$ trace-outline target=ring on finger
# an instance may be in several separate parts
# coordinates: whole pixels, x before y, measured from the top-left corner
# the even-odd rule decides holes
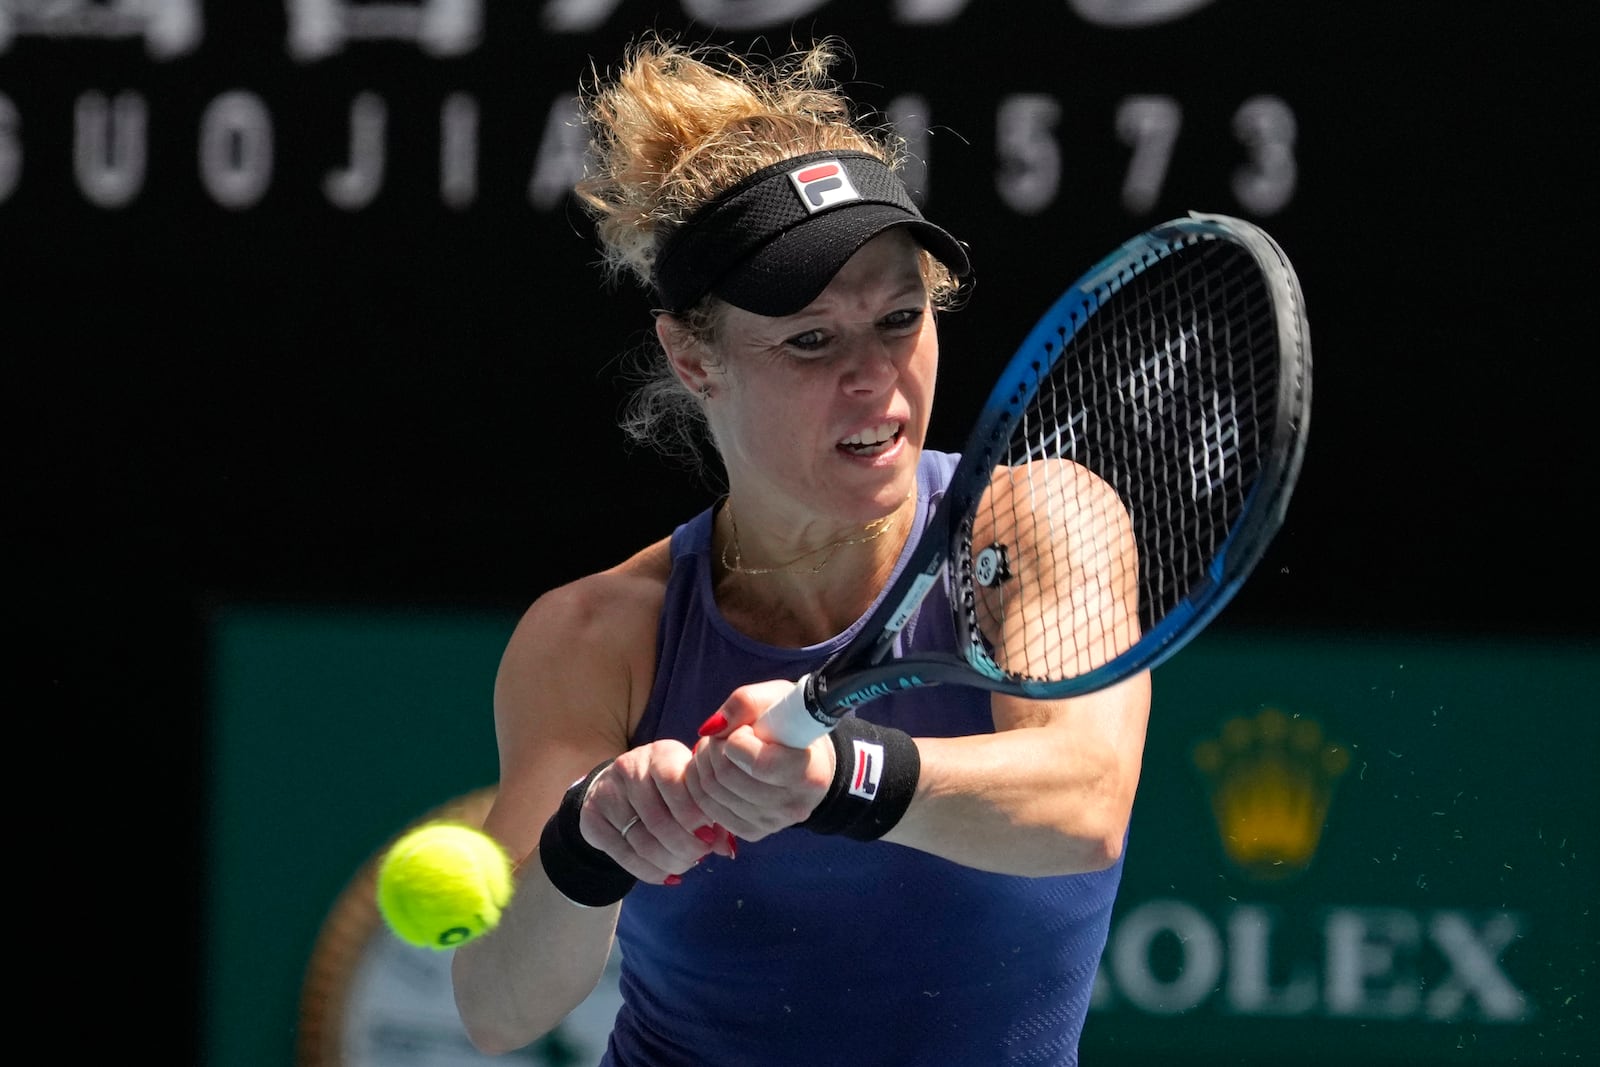
[[[636,815],[626,823],[619,831],[620,835],[625,838],[630,830],[634,828],[641,820],[640,816]]]

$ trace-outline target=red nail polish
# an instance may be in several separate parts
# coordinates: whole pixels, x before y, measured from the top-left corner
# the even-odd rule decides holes
[[[680,875],[672,874],[666,877],[663,884],[667,886],[676,886],[681,884],[683,880]]]
[[[699,735],[703,737],[714,735],[719,733],[727,727],[727,720],[724,712],[718,711],[706,720],[700,727],[698,731]]]
[[[729,834],[728,841],[730,855],[729,856],[730,859],[736,859],[738,850],[737,847],[737,840],[733,835]]]
[[[716,831],[713,827],[709,826],[703,826],[694,831],[694,835],[703,843],[709,845],[714,844],[716,837]]]

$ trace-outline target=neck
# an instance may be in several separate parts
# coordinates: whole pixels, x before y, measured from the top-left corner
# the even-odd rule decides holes
[[[724,615],[744,633],[776,645],[814,644],[840,633],[865,612],[889,577],[909,536],[916,507],[914,489],[892,512],[878,519],[819,539],[795,540],[778,549],[759,537],[759,523],[741,516],[731,498],[719,509],[714,527],[712,560],[717,564],[717,598]]]
[[[746,575],[763,575],[783,573],[802,574],[817,574],[827,567],[841,548],[875,541],[891,529],[895,518],[893,513],[866,524],[858,531],[844,534],[813,547],[796,552],[784,561],[764,564],[747,562],[734,508],[730,497],[725,508],[729,529],[720,558],[724,569],[732,573]]]

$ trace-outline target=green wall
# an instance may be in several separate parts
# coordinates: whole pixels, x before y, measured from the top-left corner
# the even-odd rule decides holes
[[[1156,673],[1154,710],[1121,897],[1083,1048],[1086,1063],[1485,1063],[1578,1060],[1595,1047],[1597,861],[1596,697],[1600,657],[1593,648],[1306,633],[1236,633],[1220,624]],[[452,799],[493,785],[497,773],[489,697],[498,657],[516,619],[503,615],[237,608],[217,614],[211,640],[212,761],[206,1020],[207,1063],[234,1067],[294,1063],[301,994],[309,959],[331,909],[378,848],[405,824]],[[586,1035],[570,1031],[530,1055],[532,1062],[582,1064]],[[443,1027],[451,1021],[440,957],[405,964],[430,969],[426,997],[443,998]],[[574,1027],[603,1027],[605,1014],[593,1011]]]

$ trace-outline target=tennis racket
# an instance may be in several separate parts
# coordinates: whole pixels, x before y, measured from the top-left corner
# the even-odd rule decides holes
[[[1303,298],[1294,269],[1277,243],[1261,229],[1238,218],[1190,213],[1126,241],[1068,288],[1028,334],[989,395],[943,496],[904,568],[856,637],[763,714],[753,728],[766,739],[801,748],[832,729],[846,713],[882,695],[937,684],[965,685],[1031,698],[1062,698],[1100,690],[1167,660],[1200,632],[1235,595],[1281,525],[1301,464],[1309,425],[1311,357]],[[951,583],[956,652],[895,657],[896,637],[944,573]]]

